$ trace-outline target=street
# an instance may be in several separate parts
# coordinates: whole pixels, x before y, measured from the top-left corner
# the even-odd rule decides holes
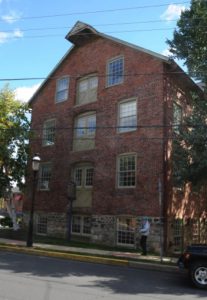
[[[180,299],[189,299],[206,298],[206,291],[199,290],[191,287],[186,276],[182,274],[174,272],[173,273],[140,269],[134,269],[126,267],[122,267],[71,261],[44,257],[30,256],[30,255],[0,252],[0,300],[65,300],[71,299],[75,300],[112,299],[125,299],[129,300],[138,299]]]

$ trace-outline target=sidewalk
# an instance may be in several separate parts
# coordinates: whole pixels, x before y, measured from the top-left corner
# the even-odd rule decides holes
[[[28,248],[25,241],[14,240],[2,238],[0,238],[0,250],[12,251],[30,254],[61,258],[65,259],[69,259],[88,262],[108,264],[117,265],[121,265],[130,267],[143,268],[157,270],[173,271],[177,271],[176,263],[177,259],[172,257],[163,257],[162,259],[158,256],[149,255],[147,256],[142,256],[141,254],[137,253],[124,252],[112,251],[93,249],[81,248],[66,246],[55,245],[38,243],[34,243],[32,248]]]

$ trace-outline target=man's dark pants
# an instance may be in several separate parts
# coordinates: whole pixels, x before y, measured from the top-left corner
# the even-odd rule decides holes
[[[147,242],[146,244],[147,240],[147,236],[143,235],[142,234],[140,241],[140,245],[142,249],[142,253],[143,255],[147,255]]]

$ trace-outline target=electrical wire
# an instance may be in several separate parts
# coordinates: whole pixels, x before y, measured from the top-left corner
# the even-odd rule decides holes
[[[102,10],[89,11],[81,12],[76,12],[66,13],[47,15],[38,16],[22,17],[14,18],[10,18],[11,21],[20,20],[36,19],[51,18],[68,16],[79,15],[90,14],[107,13],[119,11],[125,11],[130,10],[143,9],[161,7],[167,6],[173,3],[167,3],[151,5],[136,6],[132,7],[119,8]],[[181,2],[175,2],[172,4],[189,4],[189,1],[183,1]]]
[[[169,74],[171,75],[184,74],[189,75],[189,74],[183,71],[173,71],[171,72],[151,72],[143,73],[145,72],[140,73],[124,74],[121,75],[124,77],[128,77],[145,76],[152,76]],[[55,80],[61,78],[57,76],[52,76],[50,77],[28,77],[10,78],[0,78],[0,81],[19,81],[36,80],[44,80],[46,79],[51,80]],[[83,77],[79,74],[75,75],[76,74],[72,74],[68,76],[71,78],[81,78]],[[97,74],[96,76],[100,78],[106,77],[110,77],[112,75],[104,74]],[[207,71],[198,71],[200,72],[195,72],[198,74],[207,74]]]
[[[139,24],[156,23],[160,23],[167,22],[164,20],[148,20],[146,21],[125,22],[114,23],[96,24],[92,24],[91,26],[97,27],[100,26],[119,26],[128,25]],[[29,28],[21,29],[21,32],[32,31],[38,31],[49,30],[53,30],[66,29],[70,31],[73,27],[72,25],[69,29],[68,26],[60,26],[58,27],[47,27]],[[8,32],[13,32],[13,30],[3,30],[3,32],[10,33]],[[177,20],[179,19],[174,19],[170,21],[173,22],[179,21]]]

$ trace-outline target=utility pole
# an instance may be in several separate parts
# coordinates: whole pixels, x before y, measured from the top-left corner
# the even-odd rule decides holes
[[[163,259],[163,226],[162,228],[163,222],[163,211],[162,194],[162,185],[160,177],[158,180],[158,195],[159,199],[160,213],[160,260],[162,263]]]

